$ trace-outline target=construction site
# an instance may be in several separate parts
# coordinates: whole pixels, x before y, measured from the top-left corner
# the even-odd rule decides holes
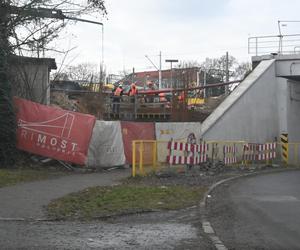
[[[300,249],[299,203],[300,127],[300,37],[298,25],[297,1],[211,1],[165,1],[71,0],[0,0],[0,249],[182,249]],[[279,29],[274,35],[250,36],[250,33],[265,33]],[[288,19],[270,23],[282,16]]]
[[[197,121],[202,122],[224,99],[229,92],[229,87],[240,82],[218,83],[218,79],[211,77],[209,85],[205,86],[204,77],[204,72],[197,68],[186,68],[184,69],[172,69],[172,78],[170,78],[170,70],[166,70],[162,72],[164,84],[165,88],[159,88],[159,72],[149,72],[133,73],[112,84],[101,85],[98,83],[82,83],[63,81],[53,81],[51,87],[51,104],[70,110],[94,115],[99,119],[107,120],[142,121],[163,121],[167,122],[174,121],[180,122]],[[114,97],[113,89],[120,84],[123,84],[123,97]],[[137,84],[138,94],[135,96],[129,96],[128,92],[132,83]],[[118,105],[119,112],[113,112],[113,106]],[[117,104],[113,103],[115,98],[118,98]],[[171,88],[172,85],[177,88]]]

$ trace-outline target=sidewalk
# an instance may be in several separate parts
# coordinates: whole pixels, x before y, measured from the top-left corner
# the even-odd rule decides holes
[[[130,169],[119,169],[106,172],[87,174],[76,174],[55,179],[31,182],[3,188],[0,188],[0,199],[1,203],[0,208],[0,219],[41,219],[45,218],[44,211],[44,207],[52,200],[63,196],[70,193],[79,191],[88,187],[97,186],[104,186],[116,184],[123,178],[130,176]]]

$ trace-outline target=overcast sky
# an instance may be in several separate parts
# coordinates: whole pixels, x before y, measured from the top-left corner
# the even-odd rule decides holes
[[[137,71],[154,70],[153,66],[144,56],[148,55],[157,66],[159,62],[158,53],[162,51],[163,69],[170,66],[163,61],[167,59],[177,59],[181,61],[204,61],[206,57],[218,57],[228,52],[240,61],[250,61],[250,56],[247,49],[249,36],[272,35],[278,35],[277,20],[299,20],[300,1],[294,0],[287,0],[283,1],[275,0],[210,0],[206,1],[192,0],[106,0],[106,4],[108,13],[107,17],[101,20],[104,24],[104,61],[109,73],[117,73],[124,70],[131,70],[133,66]],[[77,46],[66,59],[65,64],[75,64],[85,62],[90,62],[99,64],[101,55],[101,27],[96,25],[78,23],[68,28],[67,32],[58,43],[65,48]],[[300,33],[300,22],[298,23],[290,23],[281,29],[283,33]],[[60,64],[61,58],[57,58],[57,63]],[[94,17],[86,17],[92,19]]]

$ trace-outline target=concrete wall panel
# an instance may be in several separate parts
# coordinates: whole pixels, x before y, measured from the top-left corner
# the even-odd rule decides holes
[[[274,60],[270,60],[266,61],[262,61],[255,69],[226,99],[204,122],[202,126],[202,135],[205,140],[243,140],[253,142],[260,142],[273,141],[276,136],[278,136],[278,122],[277,89],[277,84],[275,74],[275,65]]]

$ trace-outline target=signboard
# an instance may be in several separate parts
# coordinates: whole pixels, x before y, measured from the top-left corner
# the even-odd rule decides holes
[[[94,116],[73,112],[43,105],[19,98],[14,99],[17,110],[17,121],[18,125],[17,130],[17,148],[32,153],[56,159],[74,163],[84,165],[93,128],[96,120]]]

